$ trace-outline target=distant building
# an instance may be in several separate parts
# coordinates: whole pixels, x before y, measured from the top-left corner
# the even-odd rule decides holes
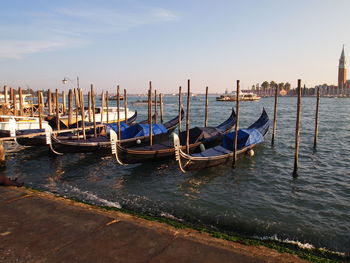
[[[325,84],[321,85],[315,86],[315,90],[314,95],[316,95],[316,91],[318,87],[320,90],[320,95],[323,96],[337,96],[338,87],[334,85],[330,85]]]
[[[350,80],[347,80],[346,77],[347,70],[346,65],[346,60],[344,48],[344,44],[343,46],[341,54],[341,55],[339,59],[338,74],[338,84],[337,86],[333,85],[328,85],[326,84],[315,86],[315,94],[317,88],[320,88],[320,92],[322,96],[336,96],[345,97],[350,96]]]
[[[344,49],[344,45],[343,44],[342,52],[339,60],[338,75],[338,87],[339,89],[343,89],[345,88],[347,83],[346,76],[346,61]]]

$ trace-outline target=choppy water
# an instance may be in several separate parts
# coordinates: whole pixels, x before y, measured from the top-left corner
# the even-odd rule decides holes
[[[94,154],[69,154],[62,156],[52,156],[46,148],[27,148],[10,145],[5,168],[1,168],[0,172],[11,177],[17,177],[28,186],[97,204],[131,209],[139,212],[170,217],[191,223],[204,225],[220,230],[260,237],[273,237],[309,243],[317,247],[324,247],[332,250],[350,253],[350,174],[349,170],[350,150],[350,99],[321,98],[318,146],[317,151],[312,151],[313,139],[315,104],[315,98],[303,98],[302,105],[301,143],[299,161],[299,178],[293,178],[294,145],[296,106],[296,98],[279,98],[277,130],[275,146],[271,147],[271,130],[264,143],[256,148],[256,156],[241,158],[235,171],[228,165],[185,174],[180,172],[174,160],[124,166],[118,166],[112,156],[102,156]],[[248,126],[260,116],[261,111],[264,106],[272,120],[273,116],[273,98],[264,98],[257,102],[242,102],[240,127]],[[230,102],[216,102],[213,96],[210,100],[209,124],[217,125],[227,118],[234,103]],[[191,126],[202,125],[204,118],[204,98],[200,97],[191,101]],[[177,115],[177,97],[165,97],[165,120]],[[145,118],[145,108],[138,107],[139,120]]]

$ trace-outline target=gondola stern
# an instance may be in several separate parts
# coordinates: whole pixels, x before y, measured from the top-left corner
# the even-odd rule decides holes
[[[118,164],[121,165],[125,165],[120,159],[118,155],[118,145],[117,145],[119,142],[117,133],[113,130],[110,130],[110,135],[111,151],[112,155],[114,155]]]
[[[54,154],[59,155],[63,155],[63,153],[57,152],[53,147],[52,142],[53,138],[54,140],[58,140],[57,139],[53,137],[52,130],[51,126],[46,126],[45,129],[46,144],[49,145],[50,149]]]
[[[175,152],[175,160],[178,162],[180,170],[184,173],[186,173],[186,171],[183,167],[182,162],[182,158],[180,157],[184,154],[181,149],[180,139],[178,135],[179,134],[173,133],[172,134],[174,144]]]

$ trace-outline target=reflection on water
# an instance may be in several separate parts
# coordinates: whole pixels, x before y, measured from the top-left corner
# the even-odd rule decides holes
[[[256,148],[254,157],[244,157],[238,161],[237,168],[233,170],[230,163],[201,171],[182,174],[173,160],[123,166],[118,166],[112,156],[95,154],[69,154],[62,156],[53,156],[47,148],[25,148],[12,143],[7,144],[6,167],[1,168],[0,173],[13,177],[17,177],[28,186],[39,189],[97,204],[126,208],[145,213],[169,217],[226,231],[262,237],[273,236],[283,239],[297,240],[303,243],[310,243],[318,247],[326,247],[333,250],[350,252],[350,223],[349,219],[350,207],[350,173],[348,169],[350,150],[350,99],[321,99],[318,147],[316,151],[312,149],[313,139],[315,104],[315,98],[303,98],[299,166],[299,178],[293,178],[294,145],[296,106],[296,98],[279,98],[276,144],[272,147],[270,133],[263,144]],[[240,127],[247,127],[259,117],[264,106],[270,117],[273,117],[273,98],[264,98],[257,102],[242,102],[241,107]],[[234,104],[230,102],[217,102],[210,97],[209,124],[218,125],[229,116],[231,108]],[[194,100],[191,104],[191,127],[204,124],[204,100]],[[177,116],[177,97],[165,97],[165,120]],[[139,120],[146,117],[146,108],[138,108]],[[130,102],[136,98],[130,98]]]

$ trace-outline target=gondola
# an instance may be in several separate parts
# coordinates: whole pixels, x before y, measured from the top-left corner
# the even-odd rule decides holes
[[[174,156],[175,150],[173,143],[171,139],[158,143],[151,145],[153,146],[148,145],[144,146],[128,147],[123,142],[118,140],[116,133],[111,133],[112,154],[115,154],[116,159],[119,164],[125,164],[138,163],[153,160],[170,158]],[[236,122],[236,116],[234,111],[232,108],[232,112],[229,118],[221,124],[215,127],[194,127],[189,130],[190,135],[189,138],[190,143],[189,147],[191,152],[202,144],[207,146],[211,146],[219,144],[222,136],[231,131]],[[186,131],[180,132],[180,139],[183,145],[185,144],[186,138]]]
[[[106,152],[110,151],[111,145],[109,136],[107,134],[94,137],[88,138],[84,140],[76,140],[78,139],[70,140],[60,140],[54,137],[51,138],[51,150],[56,153],[76,153],[99,152]],[[153,141],[158,142],[167,139],[169,136],[177,126],[179,122],[179,116],[178,116],[161,125],[157,125],[163,127],[164,132],[157,134],[153,136]],[[137,136],[121,140],[126,145],[134,146],[137,145],[143,145],[149,141],[149,135],[143,136]],[[144,128],[148,126],[148,124],[137,124],[125,129],[125,133],[131,128],[135,128],[140,127]],[[184,113],[183,108],[181,116],[183,117]],[[156,123],[152,126],[155,127]],[[113,130],[109,131],[112,132]]]
[[[44,135],[36,135],[36,133],[41,133],[45,132],[45,129],[28,129],[24,130],[17,130],[16,133],[17,136],[25,135],[29,135],[31,137],[28,137],[16,138],[17,143],[24,146],[45,146],[46,144],[46,136]],[[77,138],[77,134],[73,132],[65,132],[63,133],[59,133],[57,137],[57,139],[62,140],[72,140]],[[137,118],[137,111],[135,111],[134,115],[127,120],[127,124],[132,126],[135,122]],[[93,128],[86,130],[86,135],[88,138],[93,136],[94,133]],[[85,122],[85,127],[90,127],[88,126],[93,127],[94,124],[90,122]],[[70,126],[71,129],[77,128],[75,123],[74,125]],[[97,133],[99,134],[102,130],[99,126]],[[79,127],[82,127],[82,123],[80,122],[78,123]],[[100,122],[96,122],[96,125],[102,124]],[[78,136],[82,139],[84,137],[81,135]],[[125,122],[121,122],[122,126]],[[142,123],[144,122],[143,120]]]
[[[180,138],[174,133],[174,144],[176,151],[175,153],[176,159],[182,172],[204,169],[205,168],[217,166],[228,162],[233,158],[233,143],[235,132],[231,132],[223,136],[221,145],[204,149],[201,152],[189,154],[185,153],[185,148],[182,146]],[[269,117],[264,109],[259,119],[253,124],[246,129],[238,129],[237,152],[236,151],[237,156],[247,153],[253,154],[252,149],[258,144],[262,142],[269,128]]]

